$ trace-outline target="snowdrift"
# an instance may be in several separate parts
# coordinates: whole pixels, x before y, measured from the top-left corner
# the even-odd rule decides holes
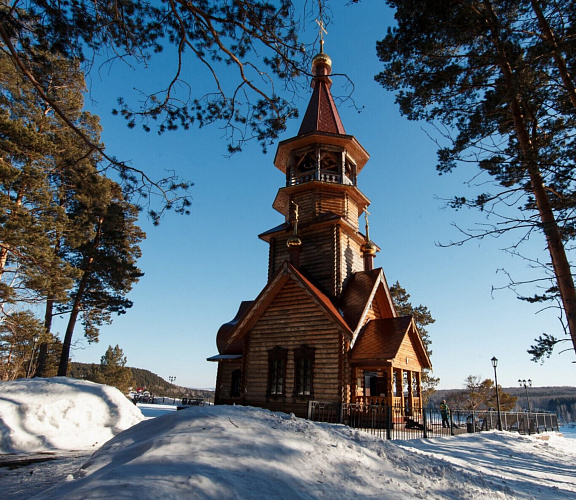
[[[414,498],[429,499],[558,498],[576,494],[574,480],[565,478],[575,475],[575,452],[562,444],[562,438],[552,447],[552,436],[545,442],[512,434],[497,433],[411,442],[386,441],[341,425],[319,424],[282,414],[254,408],[217,406],[191,408],[140,423],[106,443],[72,477],[37,497],[46,499],[131,498],[270,499],[312,499],[323,498],[342,499],[375,498],[386,500]],[[521,462],[530,470],[517,468]]]
[[[42,379],[24,379],[0,383],[0,453],[17,453],[59,450],[81,450],[96,449],[114,436],[138,423],[144,419],[142,413],[116,388],[86,381],[60,377]]]
[[[576,498],[576,441],[553,434],[531,437],[496,431],[487,433],[408,441],[386,441],[342,425],[319,424],[281,413],[241,406],[193,407],[144,421],[141,412],[116,389],[80,380],[53,378],[0,383],[0,411],[1,453],[32,452],[63,450],[96,450],[91,456],[87,453],[83,465],[59,475],[54,471],[54,481],[41,482],[43,467],[58,467],[57,461],[34,464],[8,474],[8,469],[0,469],[0,481],[11,498],[30,498],[35,492],[40,499],[136,498],[140,499],[307,499],[328,498],[337,500],[376,498],[383,500],[426,499],[559,499]],[[42,487],[25,489],[26,480]],[[56,485],[57,477],[67,478]]]

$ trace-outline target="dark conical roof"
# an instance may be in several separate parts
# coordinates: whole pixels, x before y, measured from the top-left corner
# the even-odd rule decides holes
[[[311,84],[313,88],[313,92],[298,133],[299,136],[313,132],[324,132],[334,134],[345,135],[345,130],[340,118],[339,114],[330,91],[332,82],[329,76],[331,73],[331,59],[325,53],[321,52],[313,58],[312,67],[313,78]]]

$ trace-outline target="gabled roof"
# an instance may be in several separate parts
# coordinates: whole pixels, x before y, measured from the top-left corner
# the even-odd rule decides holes
[[[397,358],[400,349],[406,337],[408,337],[423,368],[432,368],[424,346],[415,326],[412,316],[371,320],[363,327],[351,351],[351,361],[357,362],[362,361],[385,361],[392,362]]]
[[[311,298],[336,325],[350,341],[352,337],[352,332],[337,309],[328,297],[289,262],[285,261],[271,281],[267,284],[254,301],[250,303],[239,319],[231,329],[227,331],[224,338],[218,342],[218,347],[221,354],[229,354],[233,347],[243,344],[245,336],[264,313],[268,306],[289,280],[293,281],[306,291]]]
[[[355,337],[364,324],[368,313],[376,301],[380,307],[380,309],[386,311],[390,317],[396,317],[396,312],[382,268],[378,268],[373,270],[356,272],[350,276],[342,293],[342,307],[343,315],[349,326],[354,332]]]

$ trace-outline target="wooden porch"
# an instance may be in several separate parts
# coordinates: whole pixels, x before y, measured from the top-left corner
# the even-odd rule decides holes
[[[354,366],[353,371],[354,375],[351,391],[350,403],[365,406],[386,406],[400,410],[402,416],[410,416],[413,408],[421,407],[421,375],[420,371],[406,369],[393,366]]]

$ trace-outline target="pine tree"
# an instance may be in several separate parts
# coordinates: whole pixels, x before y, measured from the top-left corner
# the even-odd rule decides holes
[[[28,81],[20,76],[4,51],[0,51],[0,299],[5,315],[8,307],[43,301],[48,294],[57,300],[65,296],[66,289],[71,285],[71,268],[53,252],[56,236],[66,223],[65,216],[54,200],[55,193],[51,178],[63,162],[71,162],[74,157],[62,140],[62,136],[71,134],[54,117],[53,113],[35,93]],[[55,87],[62,88],[61,81],[52,78]],[[61,74],[60,68],[54,68],[54,73]]]
[[[316,3],[302,6],[290,0],[271,2],[259,0],[223,1],[218,0],[175,2],[154,2],[139,0],[76,2],[68,3],[52,0],[31,0],[23,4],[0,6],[0,37],[9,48],[16,65],[25,73],[26,67],[17,56],[22,51],[37,48],[85,63],[85,70],[93,63],[95,57],[107,53],[132,65],[147,65],[168,46],[176,55],[174,67],[167,71],[159,90],[138,95],[138,104],[132,105],[130,96],[120,96],[116,113],[125,117],[130,128],[140,123],[146,131],[156,125],[159,132],[219,122],[228,130],[230,151],[237,151],[246,140],[255,139],[265,147],[285,128],[286,119],[298,116],[293,100],[282,98],[276,88],[293,94],[299,90],[298,77],[309,69],[305,48],[298,38],[303,22],[315,18]],[[117,164],[122,170],[129,166]]]
[[[126,200],[121,186],[102,175],[101,156],[94,147],[82,142],[55,111],[54,106],[65,113],[68,120],[95,144],[100,142],[100,128],[98,117],[83,111],[85,83],[77,62],[37,50],[23,53],[30,58],[27,62],[45,88],[51,104],[40,97],[35,87],[15,69],[5,51],[0,54],[0,119],[0,188],[0,299],[5,316],[13,311],[6,306],[18,307],[21,302],[45,302],[44,327],[47,335],[42,337],[36,375],[45,376],[51,371],[51,353],[61,352],[59,373],[65,376],[73,332],[77,319],[81,315],[88,341],[97,341],[98,326],[110,322],[112,313],[121,314],[133,304],[125,296],[141,274],[135,263],[140,254],[138,243],[145,237],[136,224],[138,209]],[[54,312],[70,315],[63,345],[52,341],[51,329]],[[125,186],[129,191],[134,186],[129,182]]]
[[[4,318],[4,321],[0,322],[0,381],[13,380],[19,378],[26,378],[36,359],[36,342],[34,342],[34,335],[39,339],[43,333],[43,329],[41,324],[30,311],[23,311],[11,314]]]
[[[120,187],[117,183],[98,175],[92,175],[82,185],[82,192],[78,191],[72,211],[69,215],[73,226],[84,228],[86,239],[78,241],[63,240],[65,259],[81,272],[66,303],[60,303],[56,305],[59,314],[65,313],[69,315],[58,372],[58,376],[66,376],[72,339],[77,320],[81,315],[85,334],[89,341],[97,341],[99,326],[110,323],[112,313],[123,314],[132,306],[132,302],[125,297],[142,275],[136,264],[141,252],[138,245],[145,235],[137,225],[138,208],[126,201]]]
[[[576,291],[567,251],[576,236],[576,220],[573,214],[576,203],[576,186],[573,172],[576,165],[576,143],[574,139],[576,116],[574,85],[576,41],[576,5],[571,1],[544,2],[537,0],[475,0],[468,2],[453,0],[388,0],[388,4],[396,10],[397,27],[389,29],[387,36],[377,44],[377,51],[385,69],[375,78],[387,89],[397,91],[397,101],[403,114],[413,120],[427,120],[445,128],[449,146],[439,148],[438,170],[443,174],[457,167],[475,164],[492,178],[492,191],[483,192],[471,199],[457,195],[449,204],[455,208],[474,207],[489,215],[494,222],[477,230],[464,230],[464,241],[517,231],[516,241],[508,250],[518,254],[518,246],[537,230],[544,236],[552,264],[541,264],[544,272],[543,282],[549,283],[549,275],[554,277],[544,294],[535,294],[531,301],[560,299],[573,345],[576,349]]]
[[[130,368],[126,366],[127,359],[124,355],[123,351],[117,344],[115,347],[109,346],[105,353],[101,358],[101,362],[100,366],[93,366],[89,379],[95,382],[104,384],[114,386],[124,393],[128,392],[129,388],[133,387],[135,383],[133,375]]]

